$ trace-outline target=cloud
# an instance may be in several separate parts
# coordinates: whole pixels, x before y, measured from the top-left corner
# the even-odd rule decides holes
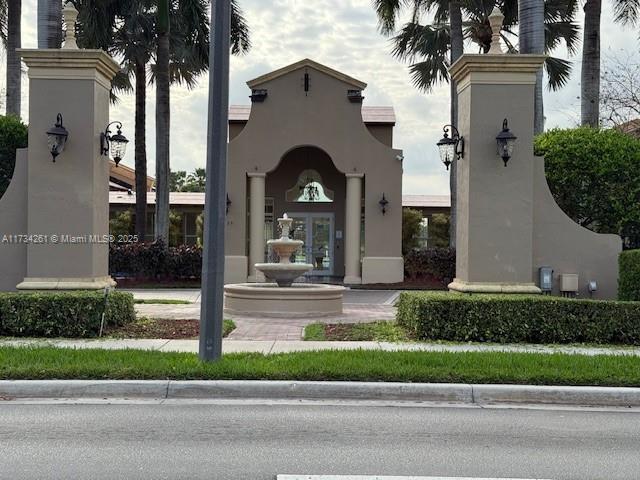
[[[378,33],[376,16],[369,0],[239,0],[251,29],[253,48],[247,55],[231,58],[230,103],[247,105],[249,92],[246,81],[275,69],[308,57],[369,83],[365,102],[369,105],[394,105],[398,121],[394,138],[395,147],[405,150],[404,194],[443,194],[448,192],[448,174],[440,162],[435,144],[442,134],[441,127],[449,121],[449,86],[440,86],[427,94],[416,90],[412,85],[407,66],[390,56],[390,41]],[[171,150],[171,165],[174,170],[190,170],[204,165],[206,157],[207,107],[208,77],[204,75],[196,88],[190,91],[183,87],[172,87]],[[580,99],[580,53],[571,58],[575,67],[568,85],[558,92],[545,92],[547,127],[572,126],[579,121]],[[612,5],[604,3],[602,20],[603,52],[638,46],[637,32],[613,24]],[[134,96],[122,96],[120,103],[111,108],[111,119],[123,121],[126,135],[132,140],[134,135]],[[36,0],[23,0],[23,47],[36,47]],[[155,88],[149,88],[147,102],[147,139],[149,172],[154,173],[155,137]],[[133,166],[133,147],[124,162]],[[567,51],[560,51],[557,55],[567,58]],[[583,23],[581,10],[578,23]]]

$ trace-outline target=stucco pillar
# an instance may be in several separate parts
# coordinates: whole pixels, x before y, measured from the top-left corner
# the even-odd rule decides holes
[[[534,101],[536,74],[546,57],[539,55],[487,54],[483,55],[464,55],[450,67],[451,76],[457,85],[459,110],[458,117],[458,128],[465,141],[465,154],[457,163],[457,246],[456,279],[448,286],[453,291],[487,293],[541,293],[534,281],[533,249],[534,227],[534,162],[533,149]],[[508,127],[517,138],[511,159],[506,167],[497,153],[496,136],[502,131],[504,118],[508,120]]]
[[[361,207],[363,174],[346,174],[346,194],[345,237],[344,241],[345,249],[345,271],[344,284],[362,284],[360,259],[361,247]]]
[[[257,282],[262,280],[256,271],[255,264],[264,262],[265,241],[264,237],[265,225],[265,184],[266,174],[262,173],[248,173],[250,184],[250,209],[249,213],[250,219],[250,229],[249,236],[250,240],[249,253],[249,282]]]
[[[101,153],[100,136],[109,122],[109,96],[112,79],[119,70],[119,64],[101,50],[78,50],[69,45],[65,49],[19,50],[28,69],[29,85],[29,124],[27,216],[27,232],[28,237],[26,278],[16,287],[20,289],[99,289],[116,284],[108,275],[109,159]],[[46,132],[54,126],[58,114],[62,115],[68,138],[63,152],[53,161],[47,143]],[[123,126],[132,133],[133,122]]]

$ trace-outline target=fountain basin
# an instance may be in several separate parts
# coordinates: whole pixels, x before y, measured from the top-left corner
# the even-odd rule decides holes
[[[293,284],[293,287],[280,287],[274,283],[246,283],[242,284],[229,284],[224,287],[225,305],[225,313],[229,314],[253,316],[287,318],[299,318],[329,316],[342,314],[343,308],[343,294],[346,288],[341,286],[318,284]]]
[[[269,283],[276,283],[281,287],[291,287],[295,279],[301,276],[308,271],[313,270],[313,265],[309,264],[287,263],[259,263],[254,265],[258,271],[262,272]]]

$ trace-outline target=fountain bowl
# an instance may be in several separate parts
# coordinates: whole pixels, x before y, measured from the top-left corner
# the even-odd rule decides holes
[[[264,274],[266,281],[272,283],[276,283],[281,287],[291,287],[295,279],[301,276],[305,273],[313,269],[313,265],[309,264],[287,263],[259,263],[254,265],[256,269]]]
[[[232,315],[279,318],[301,318],[335,316],[343,313],[343,295],[346,287],[334,285],[297,283],[289,287],[281,287],[274,283],[245,283],[243,284],[230,284],[225,286],[225,313]]]

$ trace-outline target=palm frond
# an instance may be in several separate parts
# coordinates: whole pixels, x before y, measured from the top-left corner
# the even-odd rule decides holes
[[[544,64],[545,71],[547,72],[548,78],[548,89],[555,91],[566,85],[570,77],[572,67],[572,63],[566,60],[555,57],[547,57]]]
[[[572,55],[576,54],[580,44],[580,27],[577,23],[569,21],[559,20],[545,23],[545,52],[548,53],[560,45],[562,41],[564,41],[569,52]]]
[[[640,14],[640,0],[614,0],[614,20],[623,24],[624,25],[630,25],[635,26],[638,22]]]

